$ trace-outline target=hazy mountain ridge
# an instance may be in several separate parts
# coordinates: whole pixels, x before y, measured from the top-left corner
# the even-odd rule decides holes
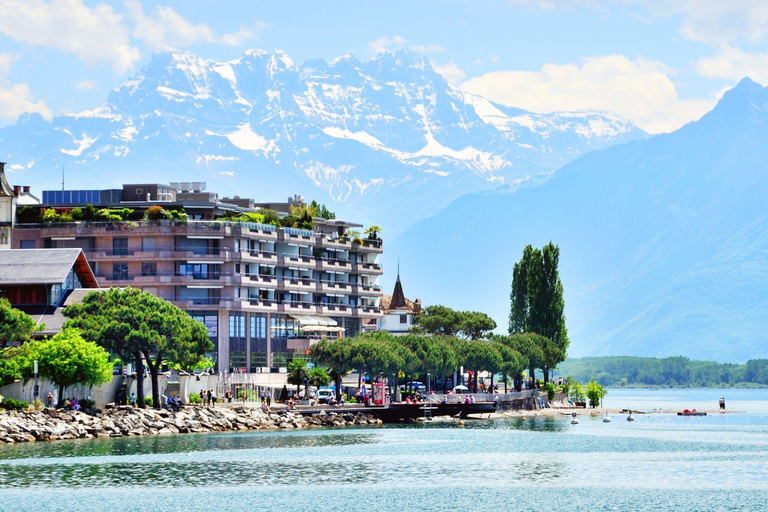
[[[410,51],[380,54],[364,63],[347,54],[329,62],[313,60],[297,65],[283,53],[249,50],[240,58],[224,64],[179,51],[158,54],[133,77],[115,89],[103,105],[83,112],[57,116],[49,124],[37,115],[23,115],[17,124],[0,130],[0,147],[13,179],[45,188],[58,188],[64,166],[69,188],[114,186],[126,181],[208,181],[210,189],[270,199],[297,192],[334,199],[338,209],[397,230],[433,213],[460,195],[551,172],[583,153],[645,136],[644,132],[614,114],[599,112],[536,114],[501,106],[451,87],[422,56]]]
[[[566,292],[566,310],[574,357],[589,355],[638,355],[656,357],[680,355],[722,361],[744,361],[750,358],[768,357],[768,316],[768,201],[768,90],[747,79],[725,95],[711,113],[675,132],[593,152],[563,167],[540,187],[504,188],[463,197],[435,216],[421,222],[390,244],[388,255],[405,255],[403,280],[407,295],[421,298],[426,303],[455,302],[454,306],[489,311],[502,326],[506,326],[512,265],[528,242],[540,246],[551,239],[561,247],[561,274]],[[432,255],[457,253],[456,246],[462,248],[455,258],[436,258]],[[460,262],[482,262],[474,271]]]

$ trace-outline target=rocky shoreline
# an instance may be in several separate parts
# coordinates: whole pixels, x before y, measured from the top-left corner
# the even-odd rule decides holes
[[[117,409],[104,410],[68,411],[49,409],[41,411],[22,411],[18,412],[0,411],[0,443],[10,443],[117,437],[237,431],[291,429],[381,424],[380,420],[372,415],[362,413],[324,412],[304,416],[295,411],[265,412],[258,408],[242,407],[186,407],[177,412],[162,410],[121,407]]]

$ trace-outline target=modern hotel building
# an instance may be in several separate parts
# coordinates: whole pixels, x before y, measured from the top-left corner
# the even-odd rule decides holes
[[[206,325],[217,352],[213,355],[219,371],[246,372],[268,372],[283,369],[292,358],[306,358],[312,344],[323,336],[352,336],[364,329],[374,329],[382,315],[379,303],[382,294],[377,280],[382,273],[379,257],[382,252],[382,240],[351,240],[346,231],[363,226],[340,220],[313,218],[313,229],[298,229],[257,223],[226,220],[228,216],[259,211],[259,206],[270,207],[287,216],[291,205],[303,205],[300,197],[290,198],[288,202],[259,205],[240,197],[219,199],[216,193],[205,192],[205,183],[174,183],[167,185],[134,183],[115,190],[43,191],[43,203],[20,209],[13,230],[13,248],[82,248],[101,287],[136,287],[172,302]],[[88,203],[97,208],[128,208],[135,211],[126,221],[102,221],[40,222],[42,209],[55,209],[62,213],[73,207],[85,208]],[[159,206],[168,211],[183,209],[189,220],[146,220],[144,214],[150,206]]]

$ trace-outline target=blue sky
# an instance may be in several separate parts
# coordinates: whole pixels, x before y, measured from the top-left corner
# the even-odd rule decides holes
[[[246,48],[283,49],[296,63],[313,58],[332,59],[347,51],[365,60],[380,51],[410,48],[423,53],[452,84],[508,105],[540,112],[588,108],[614,111],[651,132],[670,131],[710,110],[723,91],[746,75],[768,85],[768,2],[751,0],[564,0],[332,2],[178,1],[0,0],[0,126],[12,124],[21,112],[34,110],[47,117],[101,105],[111,90],[149,61],[153,52],[171,48],[187,49],[207,58],[224,61],[238,58]]]

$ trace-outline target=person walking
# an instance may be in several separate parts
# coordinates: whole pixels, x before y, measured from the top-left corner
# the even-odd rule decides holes
[[[212,405],[212,394],[211,390],[208,390],[207,393],[207,405],[210,406]]]
[[[48,392],[46,398],[47,407],[50,408],[52,407],[53,403],[53,396],[51,392]]]
[[[719,406],[721,410],[725,410],[725,398],[723,397],[724,398],[720,398],[719,402]]]

